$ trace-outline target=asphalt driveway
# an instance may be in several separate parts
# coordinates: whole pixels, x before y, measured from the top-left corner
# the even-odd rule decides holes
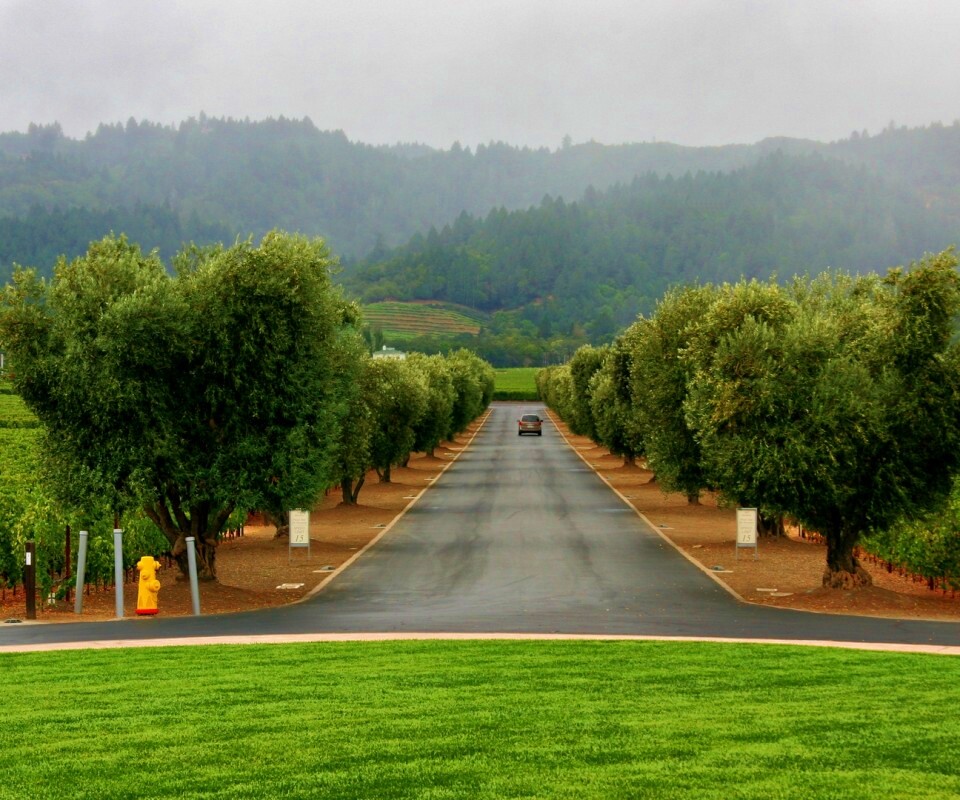
[[[760,607],[737,601],[667,544],[603,484],[546,422],[542,437],[516,435],[519,413],[539,410],[536,405],[494,404],[490,417],[471,445],[385,538],[313,599],[293,606],[216,617],[136,619],[109,622],[0,626],[0,644],[170,637],[261,635],[326,632],[423,632],[627,634],[960,645],[960,624],[835,616]]]

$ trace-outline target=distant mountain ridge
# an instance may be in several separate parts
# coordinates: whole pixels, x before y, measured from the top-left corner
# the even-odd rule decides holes
[[[524,209],[538,205],[545,196],[579,199],[589,187],[600,191],[647,174],[680,176],[701,171],[727,173],[754,164],[774,152],[795,155],[818,154],[864,168],[896,186],[914,193],[927,207],[960,218],[960,124],[909,129],[892,126],[873,137],[860,134],[829,144],[789,138],[770,139],[755,144],[697,148],[663,143],[603,145],[592,142],[552,150],[513,147],[503,143],[439,150],[416,144],[377,147],[349,141],[341,131],[320,131],[310,120],[272,119],[256,122],[198,116],[173,127],[131,120],[125,125],[103,125],[82,140],[68,139],[57,125],[33,126],[25,133],[0,133],[0,219],[12,224],[43,211],[95,211],[167,208],[178,216],[184,229],[216,231],[245,236],[278,227],[326,237],[335,251],[352,260],[403,243],[413,235],[452,222],[463,212],[484,216],[491,208]],[[30,247],[0,257],[29,262]]]
[[[602,192],[587,190],[579,201],[545,198],[539,206],[525,210],[494,209],[482,218],[462,213],[453,224],[413,238],[402,247],[380,253],[349,267],[343,274],[345,286],[367,303],[379,300],[443,300],[492,312],[512,311],[513,323],[501,319],[501,332],[509,327],[548,336],[581,328],[592,341],[603,341],[643,312],[650,312],[667,288],[679,283],[736,281],[742,276],[763,279],[817,273],[829,267],[855,272],[882,269],[919,258],[926,251],[939,251],[960,241],[960,222],[946,203],[931,204],[918,193],[868,170],[817,154],[787,155],[779,150],[733,172],[700,172],[676,178],[649,173]]]

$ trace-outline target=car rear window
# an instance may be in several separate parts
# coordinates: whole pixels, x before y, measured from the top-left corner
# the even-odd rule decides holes
[[[535,414],[526,414],[521,417],[523,422],[539,422],[540,420],[539,416]]]

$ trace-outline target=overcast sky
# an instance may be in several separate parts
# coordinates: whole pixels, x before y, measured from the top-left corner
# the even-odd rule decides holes
[[[25,130],[28,124],[59,122],[69,136],[81,137],[102,122],[124,122],[131,117],[171,124],[199,114],[257,119],[273,116],[310,117],[320,129],[342,129],[350,139],[372,143],[422,142],[441,147],[499,140],[520,145],[557,147],[566,133],[577,143],[593,139],[606,143],[664,140],[694,145],[752,142],[774,134],[832,140],[866,128],[875,133],[891,122],[914,126],[960,118],[960,3],[935,0],[588,0],[289,0],[202,0],[134,2],[130,0],[0,0],[0,131]]]

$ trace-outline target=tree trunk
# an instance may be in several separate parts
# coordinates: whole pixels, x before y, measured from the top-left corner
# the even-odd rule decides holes
[[[695,492],[687,492],[687,501],[689,505],[700,506],[700,495],[699,491]]]
[[[760,536],[772,538],[782,537],[786,535],[784,520],[782,516],[768,516],[758,512],[758,527]]]
[[[264,512],[265,521],[269,524],[275,525],[275,539],[289,538],[289,511],[284,511],[277,515],[272,512]]]
[[[628,454],[623,456],[624,460],[623,466],[628,467],[632,467],[636,466],[636,455]]]
[[[202,501],[186,510],[181,504],[179,491],[176,486],[168,486],[166,496],[144,508],[146,514],[162,532],[170,545],[170,551],[184,576],[189,574],[189,566],[186,539],[193,536],[197,562],[198,578],[205,580],[216,580],[216,557],[217,537],[233,510],[232,505],[216,510],[211,508],[209,502]]]
[[[849,590],[872,585],[872,579],[859,563],[854,554],[854,548],[859,537],[858,532],[848,531],[828,532],[825,537],[827,544],[827,568],[823,576],[822,584],[825,588]]]
[[[352,478],[345,476],[341,482],[342,498],[342,503],[346,505],[356,505],[358,501],[358,496],[361,489],[365,482],[366,475],[362,474],[355,482]]]
[[[216,581],[216,550],[218,543],[216,539],[210,539],[195,537],[195,550],[198,579],[205,581]],[[173,547],[172,554],[183,576],[189,576],[189,561],[185,536],[181,540]]]
[[[389,463],[383,470],[381,473],[378,469],[379,482],[384,483],[391,483],[391,466]]]
[[[347,505],[356,505],[356,498],[353,487],[353,479],[348,477],[343,477],[340,484],[341,486],[342,504]]]

